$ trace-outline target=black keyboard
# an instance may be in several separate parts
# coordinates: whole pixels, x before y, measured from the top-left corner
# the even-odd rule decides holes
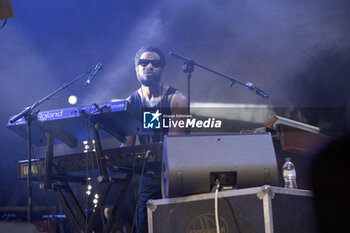
[[[162,146],[161,142],[156,144],[136,145],[138,146],[117,148],[105,150],[103,152],[105,165],[107,168],[112,167],[131,167],[134,165],[138,165],[142,164],[147,153],[149,154],[145,163],[150,163],[161,162],[162,158]],[[55,156],[53,159],[52,175],[66,175],[73,172],[82,171],[89,169],[97,169],[97,165],[94,151],[91,156],[87,153],[81,153],[59,156]],[[45,158],[32,159],[32,173],[33,177],[44,176],[45,170]],[[28,172],[28,160],[18,161],[18,176],[21,180],[27,178]]]

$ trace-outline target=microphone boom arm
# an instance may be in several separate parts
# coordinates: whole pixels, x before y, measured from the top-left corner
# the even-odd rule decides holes
[[[186,58],[182,56],[169,51],[169,55],[172,56],[173,56],[179,59],[187,61],[190,61],[195,65],[203,69],[215,74],[228,80],[229,80],[229,86],[231,87],[236,83],[241,85],[245,87],[250,90],[252,90],[252,86],[248,84],[252,84],[250,83],[245,84],[234,79],[230,77],[216,71],[204,66],[194,62],[194,60]],[[268,98],[268,95],[261,90],[255,86],[253,86],[256,93],[257,94],[265,98]]]
[[[30,114],[34,109],[47,100],[72,84],[72,83],[86,75],[89,74],[89,71],[86,71],[72,80],[68,83],[64,83],[61,87],[51,93],[45,97],[37,101],[32,105],[28,107],[27,107],[21,112],[15,116],[10,120],[10,123],[14,123],[15,122],[24,116],[26,116]]]

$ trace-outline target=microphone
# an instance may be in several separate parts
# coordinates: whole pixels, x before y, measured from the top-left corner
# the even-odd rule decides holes
[[[97,63],[97,64],[94,69],[90,74],[84,85],[84,87],[90,84],[92,80],[100,69],[101,69],[103,65],[102,62],[101,62]]]
[[[251,83],[249,82],[245,84],[245,86],[248,90],[255,91],[255,93],[263,97],[264,98],[269,98],[269,96],[264,92],[254,85]]]

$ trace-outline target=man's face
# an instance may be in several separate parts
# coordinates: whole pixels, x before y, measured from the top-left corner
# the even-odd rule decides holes
[[[144,52],[140,57],[140,61],[136,67],[136,72],[138,80],[142,85],[147,86],[152,86],[156,85],[160,82],[162,73],[163,70],[161,66],[161,62],[160,58],[158,54],[154,52]]]

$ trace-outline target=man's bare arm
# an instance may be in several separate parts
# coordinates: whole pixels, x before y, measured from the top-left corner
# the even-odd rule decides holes
[[[178,120],[185,120],[185,118],[177,117],[176,116],[178,115],[187,115],[188,113],[187,103],[187,99],[181,92],[177,91],[176,91],[172,98],[171,103],[171,109],[172,115],[176,115],[175,117],[171,119],[175,121]],[[169,135],[174,135],[185,134],[186,130],[186,128],[183,128],[177,127],[175,128],[170,128],[169,133]]]

